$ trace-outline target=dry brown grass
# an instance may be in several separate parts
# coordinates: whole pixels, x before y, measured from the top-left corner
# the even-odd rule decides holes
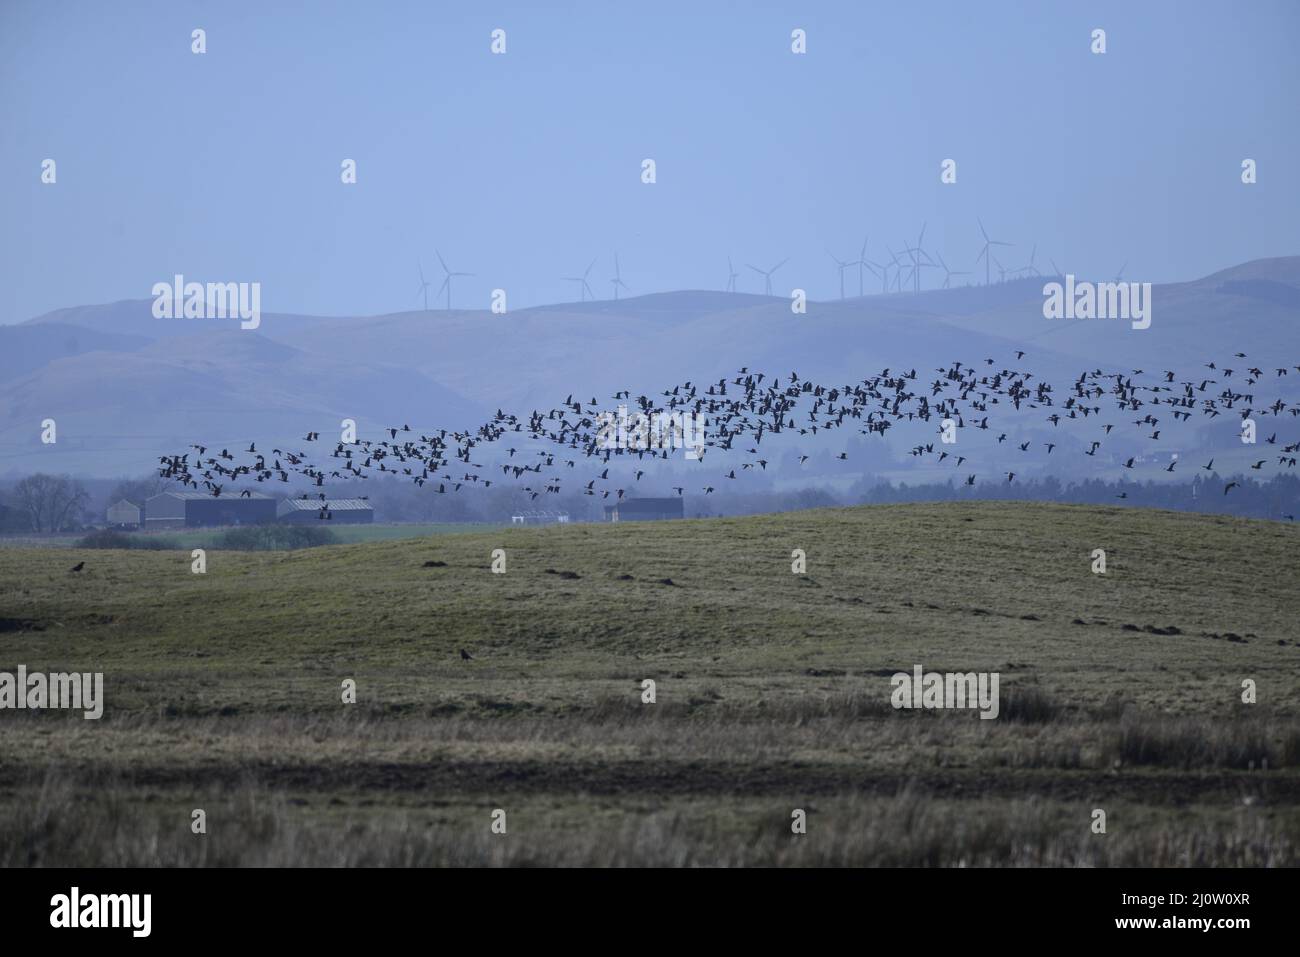
[[[184,554],[0,550],[1,669],[104,670],[108,699],[102,722],[62,714],[0,713],[0,864],[143,864],[1056,865],[1239,866],[1295,863],[1300,814],[1300,591],[1260,585],[1300,576],[1300,529],[1215,517],[999,503],[840,510],[650,527],[503,529],[424,541],[326,547],[299,553],[210,555],[208,576],[191,575]],[[999,671],[1002,713],[989,722],[970,711],[894,711],[888,676],[919,663],[929,671]],[[1093,546],[1107,546],[1112,573],[1094,577],[1086,558]],[[499,839],[486,826],[492,807],[508,810],[511,833]],[[808,550],[809,574],[790,574],[790,547]],[[488,553],[507,547],[510,572],[491,575]],[[356,678],[360,704],[340,704],[341,679]],[[1242,678],[1258,681],[1260,704],[1239,703]],[[791,809],[809,811],[808,835],[790,834]],[[208,835],[189,833],[192,808],[208,810]],[[1105,808],[1110,832],[1090,834],[1090,812]],[[640,681],[657,680],[658,703],[640,703]]]

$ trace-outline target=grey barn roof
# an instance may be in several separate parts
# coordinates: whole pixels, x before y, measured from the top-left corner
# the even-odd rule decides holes
[[[373,505],[368,500],[354,499],[321,500],[317,499],[285,499],[280,503],[279,511],[284,512],[293,510],[306,511],[319,511],[324,508],[333,511],[364,510],[373,510]]]
[[[150,498],[157,498],[163,496],[168,496],[182,500],[197,500],[218,498],[233,499],[237,498],[270,499],[274,496],[254,491],[245,494],[239,490],[220,496],[213,496],[210,492],[190,491],[180,491],[168,490]]]

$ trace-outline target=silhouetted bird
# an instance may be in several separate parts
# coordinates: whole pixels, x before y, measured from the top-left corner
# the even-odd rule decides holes
[[[883,436],[894,427],[952,417],[962,428],[964,415],[975,417],[977,429],[990,429],[988,406],[1004,404],[1022,412],[1045,408],[1044,419],[1057,428],[1103,413],[1102,397],[1112,396],[1115,406],[1143,430],[1136,436],[1158,444],[1169,432],[1159,427],[1158,409],[1167,408],[1174,424],[1187,423],[1197,412],[1211,420],[1228,412],[1300,419],[1300,405],[1225,389],[1218,395],[1196,396],[1217,380],[1181,380],[1169,369],[1160,375],[1166,386],[1142,382],[1142,369],[1113,373],[1084,369],[1064,391],[1027,370],[991,369],[985,374],[955,361],[925,388],[916,373],[883,369],[847,386],[820,384],[791,373],[789,386],[747,368],[700,388],[687,380],[663,391],[668,409],[660,409],[645,395],[635,400],[644,415],[689,413],[708,416],[715,427],[714,455],[747,454],[751,461],[724,464],[719,473],[732,481],[770,460],[761,451],[763,438],[783,432],[816,438],[850,425],[863,435]],[[514,438],[566,448],[601,463],[582,489],[585,495],[607,498],[612,490],[597,485],[653,475],[644,466],[611,476],[613,456],[668,459],[668,449],[607,448],[595,396],[587,404],[570,397],[558,408],[535,409],[521,417],[498,408],[490,420],[465,431],[430,430],[411,439],[410,425],[385,428],[378,440],[356,439],[356,453],[338,442],[331,457],[342,461],[338,472],[311,463],[306,452],[274,449],[271,464],[248,446],[252,462],[238,465],[227,449],[208,457],[206,444],[191,445],[200,458],[191,462],[190,453],[162,457],[159,474],[194,489],[204,488],[213,496],[251,496],[236,486],[240,479],[289,482],[293,472],[320,488],[327,479],[367,479],[374,473],[406,476],[416,485],[444,495],[491,484],[470,473],[460,478],[451,473],[451,461],[479,470],[489,463],[473,462],[470,456],[490,447],[512,464],[500,466],[534,501],[542,494],[564,494],[560,477],[543,477],[543,468],[554,464],[550,448],[535,453],[543,460],[531,465],[519,463],[528,453]],[[1129,455],[1109,458],[1132,471],[1148,468],[1156,456],[1132,448]],[[946,464],[950,453],[928,442],[914,447],[911,455]],[[1296,468],[1297,442],[1278,458],[1278,467]],[[1103,443],[1091,440],[1082,450],[1095,460]],[[1014,444],[1027,456],[1033,445],[1017,436]],[[693,459],[702,459],[706,444],[695,442]],[[808,450],[797,449],[800,466],[810,461]],[[1249,466],[1261,473],[1270,462],[1266,458]],[[1059,445],[1055,441],[1042,443],[1049,457]],[[1120,425],[1101,424],[1107,438]],[[631,390],[619,389],[616,399],[631,399]],[[999,430],[997,444],[1008,442],[1008,432]],[[959,469],[969,458],[951,455]],[[1174,473],[1173,462],[1153,467]],[[331,517],[322,493],[322,518]],[[849,459],[845,450],[832,456],[840,462]],[[1252,386],[1263,373],[1251,368]],[[321,433],[308,432],[305,440],[315,442]],[[1279,441],[1276,431],[1265,440],[1269,445]],[[1213,459],[1200,468],[1213,472]],[[1008,484],[1018,473],[1004,472]],[[576,456],[563,464],[574,469]]]
[[[70,572],[79,572],[84,568],[85,562],[83,561],[77,564],[70,569]]]
[[[462,648],[459,652],[461,659],[467,661],[474,660],[473,656],[466,651]]]

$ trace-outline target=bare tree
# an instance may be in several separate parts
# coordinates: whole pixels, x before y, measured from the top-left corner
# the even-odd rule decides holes
[[[33,532],[55,532],[63,529],[76,520],[89,501],[89,495],[82,485],[67,475],[60,476],[38,473],[20,480],[15,487],[13,496],[19,509],[27,513]]]

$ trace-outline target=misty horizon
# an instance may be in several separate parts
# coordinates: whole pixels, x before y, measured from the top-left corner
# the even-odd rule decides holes
[[[305,37],[288,11],[268,11],[253,25],[235,9],[160,3],[125,32],[105,6],[77,3],[46,19],[21,2],[0,9],[0,105],[8,115],[6,148],[0,154],[0,204],[13,211],[0,228],[0,254],[28,264],[0,288],[0,324],[75,304],[129,300],[173,273],[263,284],[267,308],[321,315],[411,311],[420,303],[420,267],[436,289],[443,279],[437,253],[455,273],[452,307],[481,306],[495,287],[508,290],[511,310],[578,299],[569,280],[598,259],[589,283],[598,299],[611,294],[616,252],[627,293],[724,287],[731,256],[741,291],[763,290],[761,271],[790,256],[777,280],[822,302],[838,295],[837,260],[882,259],[913,242],[927,223],[926,244],[969,281],[984,277],[978,221],[1005,246],[1004,268],[1055,263],[1077,275],[1169,283],[1241,262],[1297,251],[1288,211],[1300,207],[1300,184],[1286,172],[1300,145],[1296,124],[1284,123],[1300,71],[1287,46],[1300,17],[1293,3],[1261,3],[1239,18],[1208,4],[1091,4],[1087,7],[936,4],[919,31],[907,11],[830,4],[811,11],[774,4],[734,18],[724,10],[669,4],[655,18],[589,3],[562,19],[521,4],[492,11],[400,3],[318,20]],[[159,117],[187,118],[194,128],[239,131],[242,149],[157,151]],[[1111,40],[1103,57],[1088,51],[1088,32],[1102,26]],[[206,53],[194,56],[187,40],[196,25],[206,29]],[[806,31],[807,53],[791,55],[791,28]],[[1259,164],[1256,182],[1239,181],[1243,159]],[[40,180],[45,160],[57,161],[57,185]],[[491,32],[502,28],[508,52],[493,55]],[[340,164],[355,162],[355,183],[340,183]],[[656,162],[654,183],[641,181],[646,159]],[[940,181],[946,161],[956,162],[955,182]]]
[[[695,288],[657,289],[625,294],[617,298],[611,295],[569,300],[563,299],[508,309],[510,313],[573,307],[584,309],[651,298],[693,294],[731,296],[767,301],[790,300],[788,295],[762,293],[750,290],[700,287]],[[375,317],[425,313],[491,312],[490,302],[480,307],[455,305],[449,310],[436,304],[426,309],[397,309],[385,312],[367,311],[349,313],[307,312],[300,308],[286,307],[263,309],[264,313],[330,319],[339,319],[357,316]],[[883,291],[867,289],[860,295],[855,292],[844,295],[808,296],[808,303],[828,304],[838,301],[895,297],[903,298],[934,293],[953,293],[985,286],[982,281],[965,281],[948,287],[923,285],[919,293],[909,289]],[[1117,277],[1101,275],[1089,276],[1070,271],[1053,272],[1049,269],[1037,275],[1022,275],[994,281],[993,286],[1033,286],[1069,276],[1094,282],[1114,282]],[[1177,277],[1154,285],[1173,285],[1209,279],[1224,273],[1231,273],[1239,267],[1261,266],[1300,258],[1294,254],[1280,254],[1256,260],[1228,263],[1203,275]],[[26,323],[68,310],[91,306],[151,301],[151,296],[133,296],[115,300],[99,300],[65,304],[35,316],[12,320],[11,325]],[[185,277],[187,281],[205,282],[194,277]],[[1131,281],[1126,275],[1122,281]]]

